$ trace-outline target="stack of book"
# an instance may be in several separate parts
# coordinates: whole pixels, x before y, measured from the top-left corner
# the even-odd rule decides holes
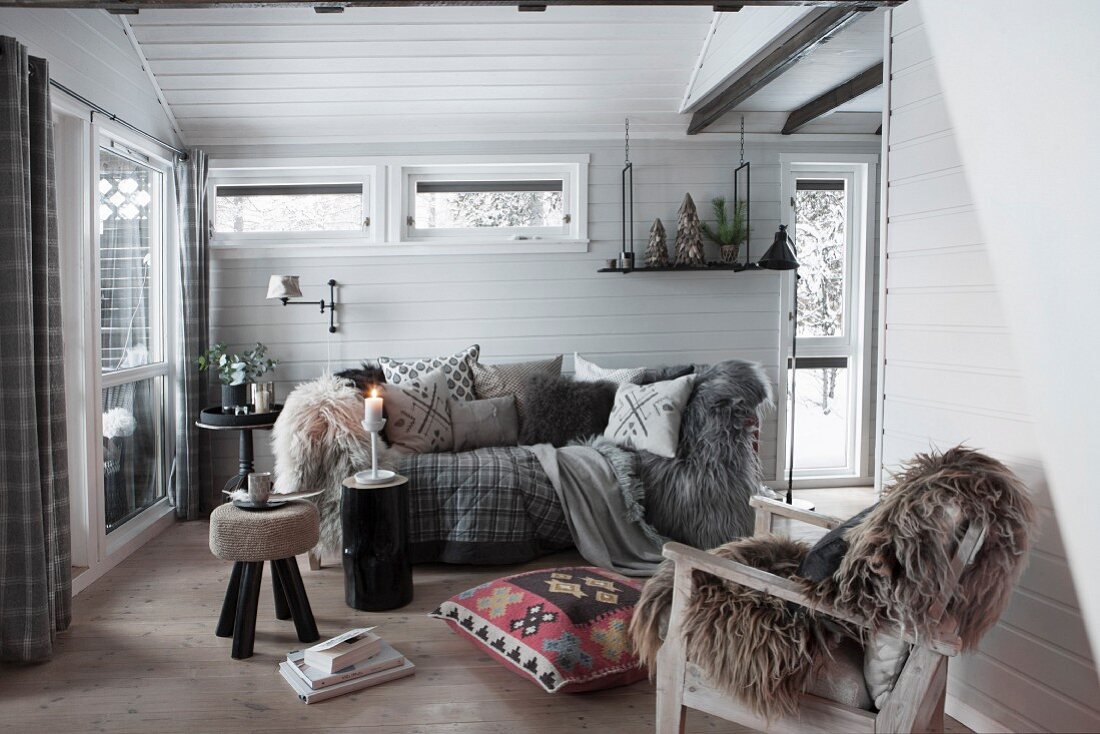
[[[291,651],[279,667],[280,673],[294,689],[301,700],[307,704],[331,698],[411,675],[415,672],[415,666],[368,627],[352,630],[303,651]]]

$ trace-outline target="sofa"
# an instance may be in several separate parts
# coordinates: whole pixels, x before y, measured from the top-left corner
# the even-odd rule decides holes
[[[647,575],[657,567],[662,542],[672,540],[709,548],[752,533],[753,514],[748,501],[762,486],[757,444],[761,419],[772,403],[769,382],[758,365],[736,359],[707,366],[697,365],[637,371],[627,385],[596,379],[614,398],[637,385],[652,385],[655,390],[690,373],[690,391],[682,408],[674,453],[665,456],[619,444],[586,428],[566,442],[485,446],[467,451],[412,452],[388,439],[380,443],[380,463],[409,478],[410,539],[413,562],[512,564],[574,546],[593,563],[634,575]],[[279,491],[324,490],[318,499],[322,528],[319,550],[331,553],[340,549],[340,481],[370,465],[370,440],[362,425],[364,394],[383,385],[396,398],[396,391],[375,364],[299,384],[287,399],[272,436]],[[577,517],[601,502],[600,517]],[[573,380],[564,376],[554,389],[569,389]],[[621,547],[602,548],[623,536]],[[538,418],[532,413],[525,418],[529,427]],[[537,404],[528,402],[527,411],[537,410]],[[449,384],[465,382],[457,375]]]

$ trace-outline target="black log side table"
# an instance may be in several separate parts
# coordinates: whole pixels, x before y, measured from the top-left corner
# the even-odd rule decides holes
[[[247,488],[248,475],[254,471],[254,452],[252,430],[268,430],[274,427],[282,406],[276,404],[271,412],[261,413],[236,414],[225,412],[219,407],[204,408],[196,422],[197,427],[214,431],[239,431],[239,462],[238,473],[227,482],[223,490],[225,493]]]
[[[408,479],[397,474],[392,480],[383,484],[370,485],[358,484],[354,476],[343,480],[341,511],[343,538],[342,560],[344,569],[346,604],[355,609],[374,612],[395,609],[407,604],[414,598],[408,528]]]

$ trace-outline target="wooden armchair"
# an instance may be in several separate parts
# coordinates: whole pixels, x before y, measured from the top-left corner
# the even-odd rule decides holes
[[[960,647],[956,624],[950,619],[942,619],[935,639],[919,641],[897,629],[887,631],[915,645],[882,709],[876,714],[803,692],[798,713],[766,722],[737,699],[711,687],[701,670],[686,658],[681,626],[687,603],[693,591],[693,571],[702,571],[808,608],[846,623],[870,629],[862,617],[814,602],[804,596],[794,581],[677,543],[665,544],[663,554],[675,563],[674,589],[667,634],[657,657],[657,734],[683,733],[685,708],[690,707],[761,730],[799,734],[834,732],[942,732],[948,658],[957,654]],[[843,523],[840,519],[792,507],[777,501],[757,497],[750,500],[756,511],[756,534],[771,532],[774,517],[779,516],[831,529]],[[983,541],[986,530],[972,523],[958,547],[950,568],[948,588],[955,589],[963,569],[972,562]],[[941,599],[933,611],[933,616],[941,619],[951,596]]]

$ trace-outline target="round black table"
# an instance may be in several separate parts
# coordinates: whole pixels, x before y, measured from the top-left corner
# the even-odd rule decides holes
[[[200,428],[215,431],[239,431],[239,462],[238,473],[226,483],[223,492],[230,492],[240,489],[246,489],[248,475],[254,471],[254,451],[252,430],[268,430],[273,427],[282,407],[277,405],[275,410],[267,413],[235,414],[223,413],[219,407],[206,408],[200,414],[200,418],[195,425]]]
[[[344,571],[346,604],[355,609],[374,612],[395,609],[407,605],[414,598],[408,528],[408,479],[398,474],[390,482],[377,485],[361,485],[352,476],[343,481],[341,510],[343,541],[342,559]]]

